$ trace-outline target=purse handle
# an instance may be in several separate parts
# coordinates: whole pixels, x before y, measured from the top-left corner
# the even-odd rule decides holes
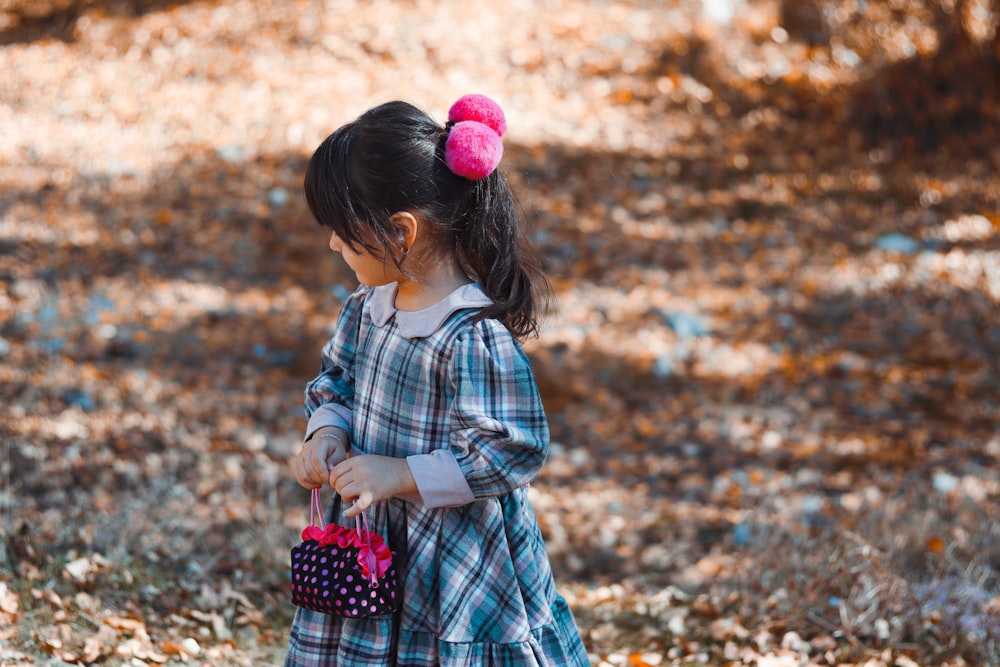
[[[362,510],[355,518],[356,533],[364,541],[363,546],[368,547],[365,551],[369,574],[370,582],[373,588],[378,587],[377,560],[371,546],[371,532],[366,513]],[[320,530],[326,530],[326,526],[323,520],[323,511],[320,496],[320,488],[314,488],[311,493],[310,514],[310,525],[315,526],[318,517]]]
[[[318,517],[320,530],[325,530],[326,526],[323,519],[323,511],[320,496],[320,488],[314,488],[311,493],[310,516],[310,525],[315,525]],[[361,536],[361,534],[370,535],[370,529],[366,513],[362,510],[355,518],[356,529]],[[370,545],[370,538],[367,544]]]
[[[323,518],[323,512],[320,497],[320,488],[314,488],[312,491],[310,507],[310,525],[315,526],[317,515],[319,519],[319,528],[323,531],[326,527]]]

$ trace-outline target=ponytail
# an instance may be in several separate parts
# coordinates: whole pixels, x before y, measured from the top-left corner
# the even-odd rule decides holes
[[[468,183],[468,191],[464,199],[455,238],[457,255],[467,273],[476,279],[493,304],[482,309],[478,319],[494,318],[500,321],[519,339],[539,335],[539,318],[545,314],[551,299],[551,288],[543,272],[540,257],[527,241],[520,211],[503,175],[498,170],[483,179]]]

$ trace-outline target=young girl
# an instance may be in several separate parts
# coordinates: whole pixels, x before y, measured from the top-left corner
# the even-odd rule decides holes
[[[330,484],[344,501],[333,502],[349,518],[364,510],[373,529],[386,537],[402,580],[398,612],[361,620],[297,609],[285,665],[508,666],[580,667],[590,664],[570,610],[557,592],[527,489],[546,459],[549,430],[532,372],[518,339],[534,333],[548,286],[525,242],[514,198],[499,170],[505,119],[498,105],[483,96],[469,95],[455,102],[444,127],[408,103],[392,102],[371,109],[327,138],[312,156],[305,179],[306,201],[318,222],[331,230],[329,245],[355,273],[361,285],[342,305],[334,335],[323,348],[321,374],[306,387],[307,434],[293,465],[298,482],[308,489]]]

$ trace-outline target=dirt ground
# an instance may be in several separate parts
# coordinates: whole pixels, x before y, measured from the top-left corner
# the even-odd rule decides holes
[[[292,611],[286,595],[288,553],[307,514],[308,498],[287,470],[304,426],[300,396],[353,277],[328,250],[300,195],[305,161],[326,134],[379,101],[407,99],[440,118],[462,93],[483,92],[499,100],[509,117],[503,166],[520,196],[559,299],[540,336],[527,342],[554,436],[550,460],[532,492],[561,590],[573,607],[594,665],[871,666],[1000,664],[1000,308],[1000,79],[975,44],[942,60],[917,2],[851,3],[825,16],[783,14],[777,2],[606,1],[96,0],[0,1],[0,536],[0,665],[129,664],[279,665]],[[891,22],[888,5],[913,8],[913,21]]]

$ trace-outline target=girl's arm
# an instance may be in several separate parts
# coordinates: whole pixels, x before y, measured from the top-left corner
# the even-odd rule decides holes
[[[302,447],[291,464],[298,483],[307,488],[318,488],[325,484],[333,468],[347,457],[351,442],[352,412],[348,405],[353,397],[353,384],[346,381],[347,376],[329,353],[334,338],[324,347],[323,362],[323,372],[308,385],[306,392],[306,412],[309,417]]]
[[[347,458],[350,448],[349,434],[345,430],[335,427],[322,427],[303,443],[303,447],[296,456],[293,462],[293,470],[299,484],[304,487],[312,489],[321,487],[326,483],[333,468]]]
[[[338,426],[349,430],[351,425],[350,415],[352,411],[354,392],[354,380],[348,369],[353,365],[354,348],[342,339],[338,324],[338,332],[324,345],[321,358],[321,373],[306,385],[304,400],[306,414],[309,419],[306,438],[315,430],[323,426]]]
[[[317,488],[327,481],[332,469],[347,457],[350,447],[350,435],[352,428],[352,410],[354,395],[354,381],[351,372],[356,354],[360,325],[364,292],[363,287],[346,299],[339,313],[335,333],[323,347],[320,374],[307,385],[305,392],[305,409],[308,420],[302,448],[292,463],[293,470],[299,483],[307,488]]]
[[[411,475],[427,507],[457,506],[478,499],[502,495],[533,481],[540,471],[547,455],[549,435],[545,414],[530,365],[524,352],[503,326],[493,320],[483,320],[468,334],[457,340],[449,371],[449,379],[454,392],[450,413],[451,430],[448,449],[408,458]]]
[[[448,373],[455,393],[447,416],[452,428],[448,448],[405,458],[364,455],[350,458],[335,467],[330,475],[330,483],[344,498],[356,502],[344,515],[353,516],[374,503],[396,497],[406,500],[420,500],[428,508],[461,506],[479,499],[502,495],[530,483],[538,474],[546,457],[548,445],[548,427],[529,363],[521,348],[499,324],[484,326],[485,331],[459,340]]]
[[[343,404],[336,402],[329,402],[320,405],[314,409],[308,421],[303,441],[309,441],[320,429],[329,428],[340,428],[350,434],[352,425],[352,411]]]
[[[319,375],[307,384],[304,397],[306,414],[310,421],[311,431],[325,425],[338,425],[350,431],[350,417],[354,399],[354,379],[352,370],[354,366],[359,341],[364,300],[367,290],[362,286],[345,300],[339,313],[334,333],[323,347],[321,357],[321,369]],[[324,420],[317,423],[313,422],[314,415],[317,420]]]

